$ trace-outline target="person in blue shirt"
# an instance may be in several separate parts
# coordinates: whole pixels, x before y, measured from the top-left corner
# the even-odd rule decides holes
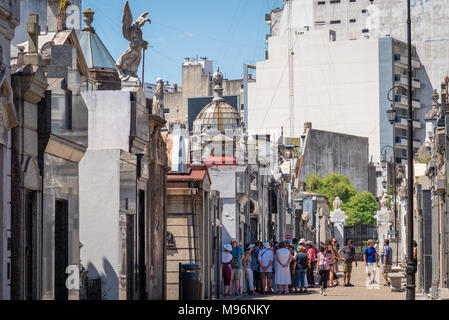
[[[392,272],[391,271],[392,263],[392,257],[393,253],[391,248],[389,245],[389,240],[385,238],[384,242],[384,246],[383,263],[383,274],[385,281],[386,281],[385,286],[390,287],[391,285],[388,278],[388,273]]]
[[[369,284],[373,284],[376,283],[375,278],[376,271],[378,266],[377,257],[377,253],[375,247],[372,239],[368,240],[368,247],[365,248],[363,254],[363,258],[365,263],[366,271],[368,275]]]
[[[242,257],[244,253],[242,248],[238,244],[237,240],[233,238],[232,240],[231,238],[232,253],[231,268],[232,268],[231,279],[235,289],[235,295],[238,296],[240,295],[240,280],[242,276]],[[231,286],[231,292],[232,290],[232,285]]]

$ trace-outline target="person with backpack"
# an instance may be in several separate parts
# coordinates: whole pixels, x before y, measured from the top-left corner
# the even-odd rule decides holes
[[[294,267],[295,269],[295,282],[297,291],[295,292],[303,293],[307,293],[307,282],[306,277],[308,268],[310,267],[310,263],[307,255],[306,250],[304,247],[300,247],[298,248],[299,252],[295,257]],[[299,292],[298,290],[299,287]]]
[[[224,246],[224,251],[222,254],[222,272],[224,284],[225,293],[224,296],[225,297],[231,296],[230,292],[231,278],[231,266],[230,266],[232,258],[232,247],[229,243]]]
[[[263,248],[263,243],[260,241],[255,241],[254,244],[255,246],[251,252],[251,269],[253,270],[255,287],[255,292],[260,293],[262,293],[262,283],[259,270],[260,270],[260,266],[258,261],[258,257],[260,252]]]
[[[328,286],[328,282],[327,284],[329,278],[330,268],[329,262],[330,262],[332,256],[330,252],[329,253],[330,249],[328,246],[322,246],[321,248],[320,246],[320,251],[317,256],[317,259],[316,274],[320,276],[319,284],[320,286],[320,294],[324,296],[326,296],[326,290]]]
[[[237,240],[233,238],[232,240],[231,238],[232,254],[231,267],[232,271],[231,276],[232,282],[234,285],[235,291],[234,291],[236,296],[240,296],[240,280],[242,276],[242,257],[244,253],[243,250],[238,244]]]
[[[271,248],[271,244],[268,242],[264,242],[264,249],[260,251],[258,259],[260,267],[260,276],[261,274],[263,293],[266,294],[272,293],[271,292],[273,272],[273,266],[274,254]]]

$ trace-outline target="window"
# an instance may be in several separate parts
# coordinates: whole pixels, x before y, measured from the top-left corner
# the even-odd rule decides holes
[[[356,2],[356,0],[351,0],[348,2]]]
[[[331,0],[330,3],[332,4],[336,3],[340,3],[340,0]]]
[[[68,90],[67,90],[65,95],[66,103],[66,119],[65,117],[66,125],[66,129],[68,130],[72,130],[73,128],[73,121],[72,116],[73,118],[72,103],[72,91]]]
[[[364,29],[363,28],[362,33],[369,33],[369,29]]]
[[[165,115],[166,114],[170,113],[170,109],[169,108],[165,108],[164,111]]]
[[[350,19],[349,22],[351,23],[355,23],[356,21],[356,19]]]
[[[325,25],[325,21],[317,21],[316,20],[315,25]]]
[[[325,5],[326,2],[324,1],[318,1],[318,3],[316,4],[321,5]]]
[[[340,24],[341,22],[341,20],[334,20],[329,22],[331,23],[329,24]]]
[[[362,13],[366,13],[367,11],[368,10],[364,9],[363,8]]]

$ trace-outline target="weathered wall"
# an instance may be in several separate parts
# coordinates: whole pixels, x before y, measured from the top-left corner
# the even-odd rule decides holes
[[[121,259],[120,248],[121,235],[119,226],[120,196],[120,150],[88,150],[80,163],[80,240],[83,245],[81,252],[81,263],[88,271],[88,277],[92,279],[99,277],[103,279],[102,289],[105,299],[114,300],[119,299],[119,280]]]
[[[0,300],[10,299],[10,277],[8,277],[8,269],[11,264],[11,253],[8,247],[8,240],[11,236],[10,232],[11,226],[11,137],[10,126],[16,125],[12,123],[7,124],[9,118],[5,113],[13,110],[13,105],[6,102],[12,102],[12,93],[5,89],[11,85],[10,70],[10,42],[14,35],[14,31],[19,23],[20,15],[20,4],[19,0],[0,0],[0,11],[1,15],[0,22],[0,46],[2,50],[1,62],[6,69],[6,74],[0,85],[2,88],[0,98],[1,105],[0,108],[0,261]]]
[[[167,227],[167,231],[174,235],[176,243],[176,248],[167,248],[167,299],[172,300],[179,300],[179,263],[185,264],[188,263],[198,263],[205,267],[202,257],[203,245],[201,237],[203,234],[202,222],[203,212],[202,213],[203,205],[202,199],[197,197],[197,201],[194,201],[195,196],[189,195],[181,195],[180,192],[172,192],[168,191],[167,210],[168,210]],[[202,246],[198,246],[201,242]]]
[[[146,205],[147,211],[146,227],[147,233],[147,246],[146,250],[147,258],[146,266],[147,278],[146,288],[147,290],[147,299],[154,300],[166,299],[166,276],[167,264],[166,260],[167,218],[167,173],[169,169],[167,159],[166,144],[160,132],[161,128],[165,125],[165,121],[157,116],[150,115],[148,123],[149,143],[146,155],[148,162],[148,175],[152,178],[148,181],[147,188],[147,201]]]
[[[304,155],[301,171],[300,181],[305,181],[309,175],[315,174],[322,178],[333,173],[341,174],[349,177],[351,182],[356,188],[358,192],[368,190],[368,139],[366,138],[336,133],[311,129],[307,137],[307,143]]]

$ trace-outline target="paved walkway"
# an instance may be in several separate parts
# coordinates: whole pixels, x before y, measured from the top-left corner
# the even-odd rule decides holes
[[[338,276],[342,276],[339,279],[340,284],[339,286],[327,289],[327,296],[320,295],[319,287],[313,288],[309,288],[307,294],[296,294],[264,296],[259,295],[255,296],[244,296],[239,299],[242,300],[405,300],[405,292],[391,292],[389,288],[384,287],[385,282],[381,274],[381,268],[378,268],[376,274],[376,284],[369,285],[363,262],[358,264],[358,268],[353,265],[353,269],[351,282],[355,287],[343,287],[343,278],[342,267],[340,264]]]

